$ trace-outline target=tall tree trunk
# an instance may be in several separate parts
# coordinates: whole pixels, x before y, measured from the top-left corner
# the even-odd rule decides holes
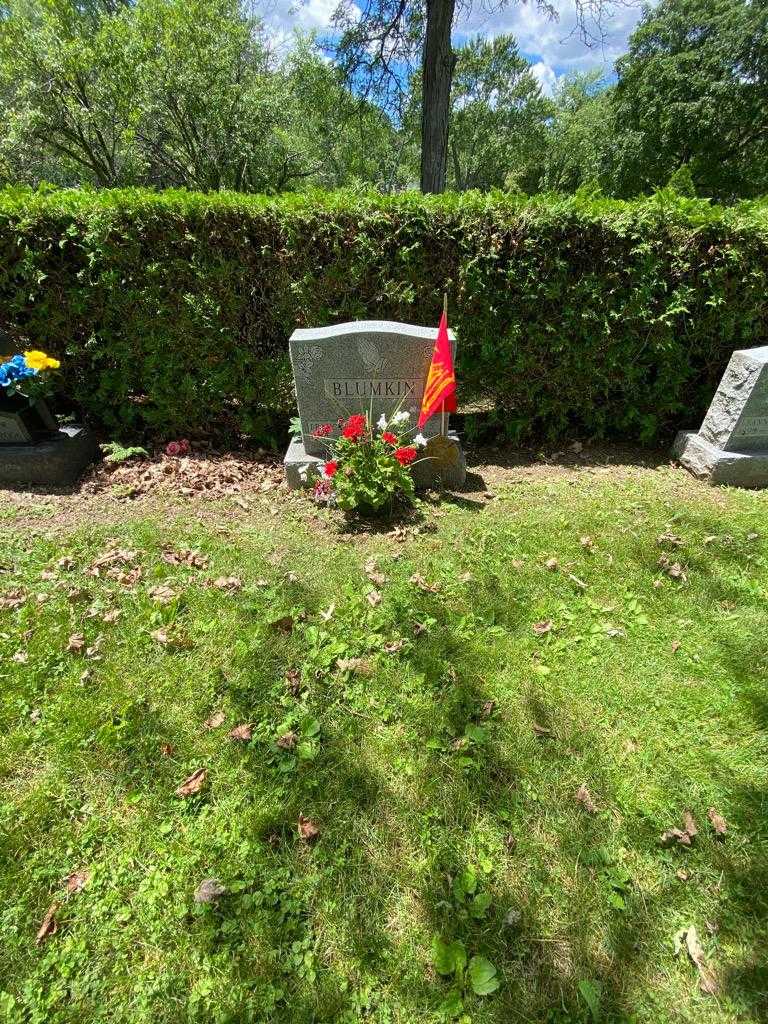
[[[426,0],[427,17],[422,70],[422,87],[423,93],[422,116],[421,171],[421,188],[423,192],[439,193],[445,190],[451,85],[456,58],[451,47],[451,30],[456,0]]]

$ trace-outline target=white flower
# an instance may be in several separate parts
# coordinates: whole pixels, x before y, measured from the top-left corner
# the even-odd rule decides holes
[[[308,466],[305,464],[300,467],[298,472],[300,478],[302,482],[306,483],[307,479],[308,471]]]
[[[393,416],[392,421],[393,425],[403,423],[410,419],[410,412],[402,410]]]
[[[422,433],[418,433],[413,439],[416,446],[423,447],[427,445],[427,440]]]
[[[386,416],[383,412],[378,421],[377,425],[378,429],[382,431],[386,429],[387,425],[387,420]]]

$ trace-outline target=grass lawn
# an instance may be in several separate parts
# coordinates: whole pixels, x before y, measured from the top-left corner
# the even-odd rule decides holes
[[[497,474],[490,491],[423,505],[421,520],[395,532],[345,532],[340,517],[273,490],[211,499],[126,500],[115,496],[5,502],[0,520],[0,922],[0,1009],[9,1022],[369,1022],[399,1024],[455,1019],[483,1024],[517,1022],[760,1022],[768,1016],[768,688],[768,494],[711,489],[665,467]],[[226,892],[206,903],[194,898],[205,879],[216,879]],[[711,807],[728,823],[720,838],[707,814]]]

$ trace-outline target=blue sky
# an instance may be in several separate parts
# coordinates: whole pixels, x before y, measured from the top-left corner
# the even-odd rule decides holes
[[[545,92],[551,93],[559,77],[570,71],[584,71],[595,68],[610,76],[616,58],[626,50],[626,40],[640,17],[640,6],[619,1],[613,4],[604,17],[602,41],[599,28],[593,21],[586,24],[593,39],[592,46],[585,43],[576,21],[574,0],[553,0],[552,5],[560,15],[557,20],[550,19],[539,9],[535,1],[512,3],[500,11],[493,1],[475,3],[471,14],[460,17],[454,33],[456,44],[471,35],[480,34],[490,36],[511,32],[516,36],[521,52],[533,63],[533,69]],[[287,38],[296,29],[323,32],[329,24],[338,0],[267,0],[261,11],[269,28],[277,37]]]

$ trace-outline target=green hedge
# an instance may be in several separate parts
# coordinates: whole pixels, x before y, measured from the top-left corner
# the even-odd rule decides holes
[[[436,325],[446,288],[459,341],[462,395],[490,399],[492,426],[513,440],[536,441],[578,436],[664,441],[680,426],[697,426],[732,349],[768,343],[768,202],[754,202],[727,209],[665,193],[633,203],[590,197],[447,196],[319,194],[275,198],[131,190],[91,192],[9,190],[0,193],[0,322],[21,346],[26,339],[65,360],[64,394],[121,439],[150,435],[245,435],[276,442],[293,403],[286,349],[293,328],[374,317]]]

